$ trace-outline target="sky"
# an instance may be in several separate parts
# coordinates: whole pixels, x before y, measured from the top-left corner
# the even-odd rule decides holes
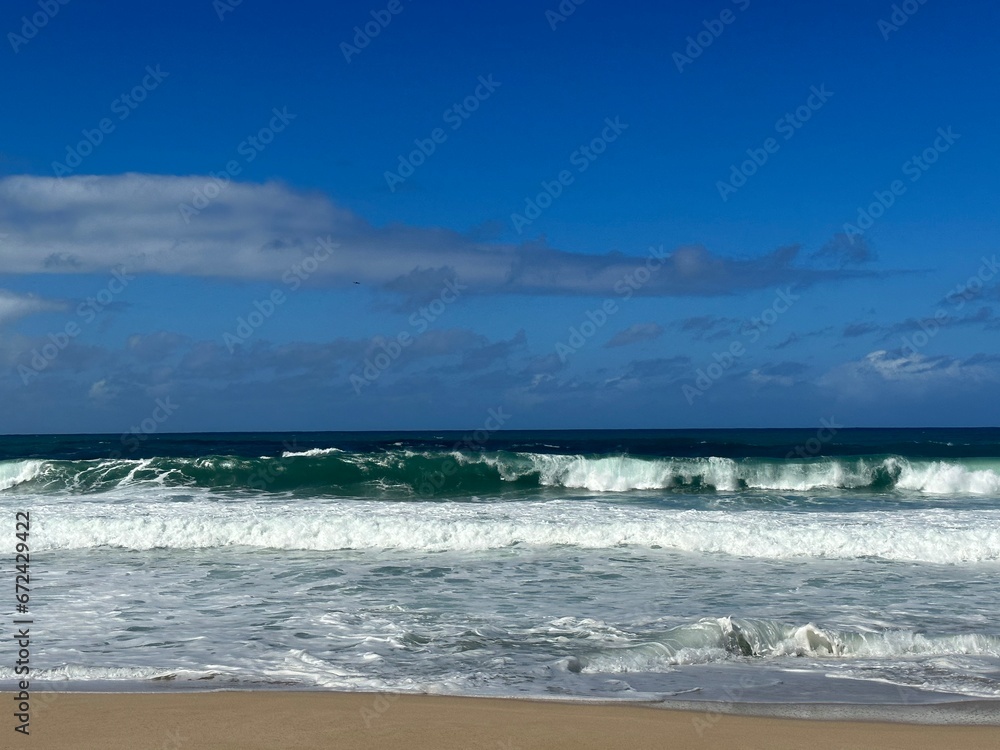
[[[800,3],[787,1],[450,3],[414,0],[276,3],[270,0],[183,0],[165,5],[116,1],[11,0],[0,14],[0,69],[9,107],[0,135],[0,396],[2,433],[474,429],[501,412],[505,429],[761,427],[997,425],[1000,376],[1000,209],[996,28],[1000,9],[986,1]]]

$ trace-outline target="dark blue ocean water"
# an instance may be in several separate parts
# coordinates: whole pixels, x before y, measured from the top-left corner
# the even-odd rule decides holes
[[[606,430],[365,432],[139,434],[115,435],[26,435],[0,436],[0,460],[27,458],[70,459],[95,459],[117,454],[133,458],[227,455],[248,458],[279,455],[294,444],[300,451],[338,447],[349,452],[363,453],[403,448],[413,450],[449,450],[458,447],[481,450],[581,454],[629,454],[654,457],[782,458],[800,448],[806,453],[819,442],[819,448],[811,453],[831,456],[898,455],[914,458],[1000,458],[1000,428],[885,428],[847,429],[831,420],[830,427],[811,429]]]

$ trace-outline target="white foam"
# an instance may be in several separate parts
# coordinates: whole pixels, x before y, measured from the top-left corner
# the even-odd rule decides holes
[[[292,451],[286,451],[282,453],[282,458],[299,457],[310,457],[335,454],[345,452],[341,449],[333,447],[329,448],[316,448],[298,452]]]
[[[0,461],[0,491],[6,490],[38,477],[45,470],[46,462],[39,460],[20,460],[16,461]]]
[[[889,478],[898,477],[894,485],[901,489],[944,495],[1000,495],[1000,474],[995,467],[978,469],[972,467],[975,459],[963,463],[912,461],[902,458],[873,459],[757,460],[738,461],[722,457],[652,459],[623,456],[594,458],[576,455],[555,455],[524,453],[512,460],[496,455],[467,460],[480,460],[495,466],[505,480],[512,481],[537,473],[541,485],[583,489],[599,492],[666,489],[682,486],[704,486],[728,492],[744,489],[783,491],[807,491],[817,489],[852,489],[868,487]]]
[[[177,505],[149,498],[140,503],[105,503],[94,501],[33,510],[34,550],[109,547],[137,549],[172,548],[185,549],[242,546],[278,549],[334,550],[343,549],[392,549],[426,551],[479,551],[523,545],[541,547],[562,545],[593,549],[610,549],[621,545],[772,559],[820,558],[841,559],[876,557],[891,560],[948,563],[980,562],[1000,559],[1000,510],[920,510],[841,513],[788,513],[761,511],[685,511],[565,501],[508,503],[434,504],[376,501],[272,503],[260,502],[221,503],[199,500]]]
[[[968,634],[932,636],[908,630],[890,630],[866,633],[830,630],[812,623],[793,625],[772,621],[724,617],[704,620],[672,629],[653,641],[621,648],[604,650],[579,659],[585,672],[669,671],[678,665],[717,662],[742,657],[764,658],[799,657],[842,660],[873,659],[897,659],[901,657],[940,657],[946,659],[961,655],[973,656],[1000,657],[1000,637],[986,634]]]
[[[88,681],[95,680],[136,681],[170,679],[200,679],[211,673],[186,670],[179,671],[160,669],[149,667],[100,667],[65,664],[57,667],[32,669],[32,679],[40,681]],[[12,668],[0,666],[0,680],[17,679]]]
[[[530,454],[530,470],[539,474],[539,480],[542,485],[584,489],[603,492],[621,492],[631,490],[645,490],[669,488],[681,484],[692,484],[699,479],[721,490],[735,490],[739,488],[736,462],[723,458],[647,460],[624,456],[597,458],[577,456]],[[505,479],[518,477],[519,471],[500,466],[501,474]]]
[[[989,469],[976,470],[960,465],[945,462],[917,463],[906,462],[895,486],[900,489],[906,489],[941,495],[963,494],[1000,496],[1000,475]]]

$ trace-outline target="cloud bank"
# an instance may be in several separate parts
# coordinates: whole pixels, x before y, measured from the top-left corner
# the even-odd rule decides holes
[[[421,299],[438,291],[446,279],[458,279],[478,294],[607,295],[644,265],[647,257],[614,253],[594,255],[557,249],[537,240],[518,244],[486,241],[448,229],[397,224],[375,226],[351,210],[337,205],[322,193],[297,191],[280,182],[219,184],[208,176],[122,175],[55,178],[22,175],[0,178],[0,251],[7,273],[93,273],[124,265],[130,272],[245,280],[275,280],[320,250],[319,240],[336,246],[331,258],[309,277],[308,284],[332,288],[358,281],[396,298]],[[799,248],[791,245],[757,257],[731,258],[719,256],[700,246],[684,246],[664,255],[664,260],[633,293],[643,296],[696,296],[723,295],[780,285],[804,285],[869,275],[859,270],[813,268],[800,262]]]
[[[49,300],[33,295],[24,295],[5,290],[0,288],[0,325],[15,320],[24,316],[42,312],[57,311],[65,308],[65,304],[54,300]]]

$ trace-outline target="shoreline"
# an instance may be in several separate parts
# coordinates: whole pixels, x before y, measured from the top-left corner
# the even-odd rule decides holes
[[[200,696],[216,694],[254,695],[285,694],[310,695],[353,695],[375,699],[381,696],[393,700],[401,698],[421,698],[520,702],[585,706],[636,707],[682,712],[770,718],[790,718],[821,721],[873,721],[908,724],[939,725],[1000,726],[1000,698],[956,697],[941,701],[877,703],[821,701],[803,702],[719,700],[698,698],[680,699],[671,697],[657,700],[558,695],[468,694],[374,691],[351,691],[281,685],[244,687],[203,685],[182,688],[145,686],[135,689],[107,688],[92,688],[77,684],[60,690],[34,687],[31,696]],[[0,698],[13,695],[13,690],[0,685]]]
[[[520,750],[530,748],[663,748],[709,748],[724,743],[743,748],[842,748],[849,747],[914,748],[960,747],[972,749],[1000,747],[1000,701],[964,701],[955,703],[865,707],[845,704],[758,704],[678,702],[646,703],[403,694],[273,690],[208,690],[137,693],[31,692],[30,732],[33,747],[121,750],[180,748],[319,748],[334,747],[421,750],[463,749]],[[4,691],[3,700],[11,700],[15,694]]]

